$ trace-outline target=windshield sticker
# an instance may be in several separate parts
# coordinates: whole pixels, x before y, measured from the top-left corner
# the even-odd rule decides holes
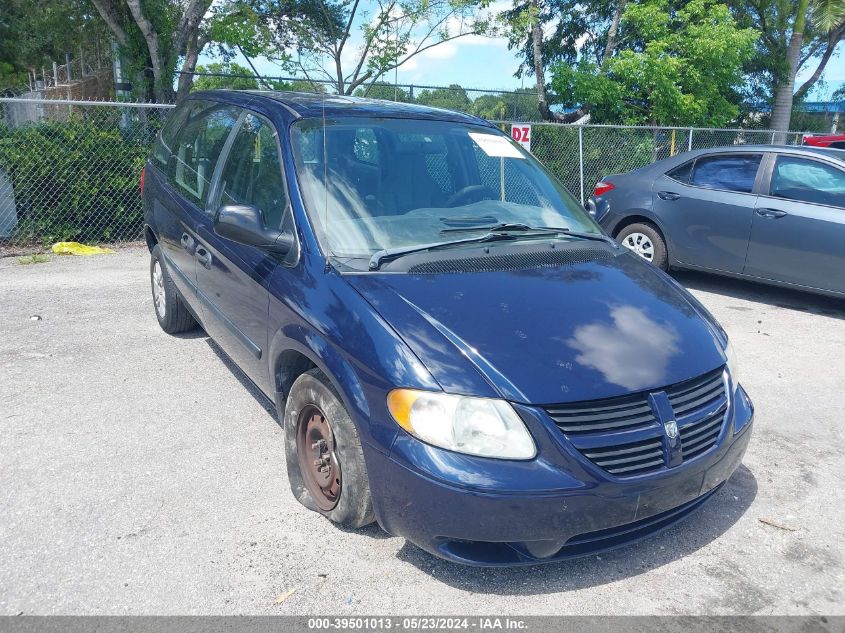
[[[501,136],[479,133],[467,132],[470,137],[481,149],[485,154],[491,157],[503,157],[523,159],[525,158],[516,147],[513,146],[507,138]]]

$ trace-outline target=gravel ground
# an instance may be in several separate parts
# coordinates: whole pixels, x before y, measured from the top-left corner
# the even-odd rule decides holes
[[[373,526],[360,531],[342,531],[297,504],[289,493],[283,461],[282,433],[272,410],[203,333],[171,338],[159,330],[149,297],[147,250],[129,247],[114,255],[88,258],[54,257],[47,263],[23,265],[11,257],[0,262],[0,614],[570,614],[845,614],[845,515],[842,413],[845,405],[845,302],[699,275],[679,276],[727,328],[738,353],[745,385],[757,407],[756,429],[744,463],[725,487],[692,519],[644,542],[598,557],[529,569],[489,570],[460,567],[434,558]]]

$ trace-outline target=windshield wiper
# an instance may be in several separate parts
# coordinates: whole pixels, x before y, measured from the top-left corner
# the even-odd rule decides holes
[[[522,238],[527,236],[516,236],[505,233],[489,233],[484,236],[409,246],[383,249],[374,253],[369,260],[369,270],[378,270],[382,263],[410,254],[466,244],[471,244],[518,239]],[[543,236],[548,234],[544,232],[536,235]],[[535,237],[534,233],[529,237]]]
[[[522,223],[510,223],[504,222],[493,225],[483,225],[459,227],[442,229],[439,233],[444,234],[464,232],[482,231],[485,230],[493,234],[512,232],[522,232],[529,233],[533,236],[546,235],[554,235],[562,233],[568,236],[592,240],[605,242],[611,245],[615,243],[608,237],[600,233],[590,233],[577,231],[573,231],[567,227],[553,227],[545,226],[535,227]]]
[[[465,232],[481,231],[485,230],[489,232],[532,231],[530,232],[541,231],[549,232],[552,231],[569,230],[565,228],[545,227],[533,227],[523,223],[513,222],[502,222],[497,224],[477,225],[468,225],[457,227],[445,228],[440,231],[441,234]]]

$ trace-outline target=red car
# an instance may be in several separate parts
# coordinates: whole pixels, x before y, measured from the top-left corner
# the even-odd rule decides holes
[[[838,149],[845,149],[845,134],[821,134],[819,135],[807,134],[802,136],[802,144],[811,146],[822,147],[826,147]]]

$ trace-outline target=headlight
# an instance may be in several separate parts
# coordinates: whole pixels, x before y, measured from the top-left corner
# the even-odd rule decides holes
[[[727,361],[727,367],[733,388],[736,388],[739,384],[739,368],[735,353],[731,343],[728,340],[725,350]]]
[[[493,399],[469,397],[404,389],[395,389],[388,394],[387,403],[392,416],[401,427],[420,440],[445,449],[468,454],[503,459],[529,459],[537,455],[534,442],[521,419],[507,402]]]

